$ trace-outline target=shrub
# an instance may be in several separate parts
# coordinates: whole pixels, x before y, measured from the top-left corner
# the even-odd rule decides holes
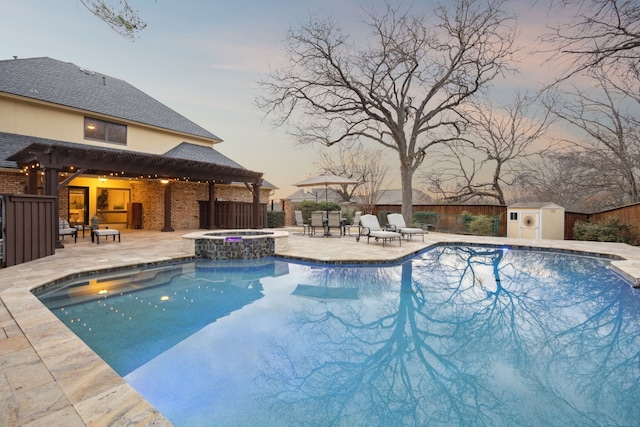
[[[436,226],[440,218],[440,214],[436,212],[430,211],[422,211],[418,212],[415,212],[412,217],[413,224],[430,224]]]
[[[342,215],[344,219],[346,219],[348,224],[351,224],[354,218],[356,210],[360,210],[356,208],[345,208],[347,209],[343,209],[343,213]]]
[[[470,231],[469,228],[470,224],[475,218],[475,216],[467,211],[463,211],[461,214],[461,220],[465,231]]]
[[[306,200],[298,203],[296,210],[300,210],[305,221],[309,220],[311,216],[311,212],[316,211],[323,211],[327,210],[332,211],[337,211],[341,210],[340,205],[334,202],[319,202]]]
[[[285,223],[285,212],[281,211],[277,211],[267,210],[267,228],[274,228],[283,227]]]
[[[627,223],[622,223],[619,218],[609,217],[605,221],[597,223],[593,223],[581,221],[576,221],[573,228],[574,238],[577,240],[588,241],[613,242],[626,243],[636,245],[638,244],[638,235],[634,230],[632,225]]]
[[[473,217],[468,223],[468,230],[471,234],[478,235],[490,236],[494,235],[494,218],[486,215],[479,215]],[[464,224],[464,218],[463,221]]]

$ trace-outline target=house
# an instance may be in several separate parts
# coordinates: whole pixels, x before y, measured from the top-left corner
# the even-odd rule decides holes
[[[24,193],[57,196],[57,216],[78,224],[88,224],[93,216],[113,228],[129,227],[168,231],[201,228],[255,228],[266,226],[266,207],[270,193],[275,187],[263,180],[263,173],[250,171],[213,149],[222,139],[124,81],[74,64],[46,57],[0,61],[0,194]],[[244,209],[242,215],[233,214]],[[226,203],[221,212],[220,203]]]

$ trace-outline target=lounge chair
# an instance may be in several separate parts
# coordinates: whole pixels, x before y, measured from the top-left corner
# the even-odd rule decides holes
[[[360,234],[360,223],[361,211],[356,211],[353,219],[352,224],[346,224],[344,227],[344,234],[348,233],[350,237],[350,228],[353,227],[357,227],[358,229],[358,234]]]
[[[310,225],[305,223],[303,219],[302,212],[298,210],[297,209],[294,213],[295,225],[298,226],[303,227],[303,234],[301,235],[306,235],[306,234],[309,229],[310,232]],[[298,234],[300,233],[295,233]]]
[[[367,214],[360,217],[361,226],[362,230],[356,238],[358,242],[361,236],[367,236],[367,244],[372,236],[377,241],[381,238],[384,246],[387,240],[391,241],[397,238],[401,247],[402,234],[391,231],[382,230],[376,216]]]
[[[407,236],[407,240],[410,240],[412,235],[417,234],[422,235],[422,241],[424,241],[424,234],[426,234],[426,231],[420,228],[407,227],[404,218],[401,214],[397,213],[392,213],[387,215],[387,220],[391,230],[398,232],[403,236]]]
[[[60,218],[59,221],[59,236],[63,238],[64,240],[64,236],[69,235],[73,237],[75,242],[77,243],[77,232],[78,232],[77,228],[73,227],[71,227],[68,221]]]

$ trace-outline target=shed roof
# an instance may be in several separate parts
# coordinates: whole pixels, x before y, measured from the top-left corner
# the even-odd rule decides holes
[[[545,208],[560,209],[564,209],[563,207],[556,204],[552,202],[524,202],[522,203],[516,203],[508,206],[507,209],[540,209]]]
[[[213,142],[222,142],[220,138],[126,82],[120,79],[86,69],[69,62],[64,62],[46,57],[37,58],[0,60],[0,92],[24,97],[107,116],[209,139]]]

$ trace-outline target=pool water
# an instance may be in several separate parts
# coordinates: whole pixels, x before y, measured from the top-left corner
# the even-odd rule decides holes
[[[76,281],[43,290],[37,295],[53,312],[176,426],[485,426],[543,425],[548,426],[638,426],[640,409],[640,293],[619,276],[604,259],[557,253],[470,246],[436,247],[398,265],[333,265],[292,262],[276,258],[228,262],[201,260]]]

